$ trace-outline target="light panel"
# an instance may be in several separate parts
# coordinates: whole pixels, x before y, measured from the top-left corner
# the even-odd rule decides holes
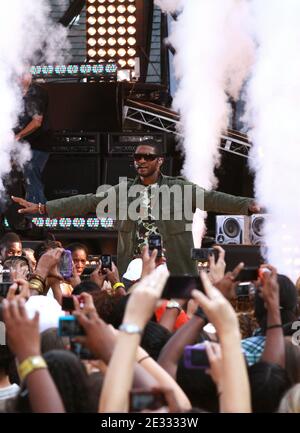
[[[136,15],[137,9],[135,0],[87,0],[87,53],[88,59],[96,62],[101,61],[116,62],[120,68],[130,68],[134,70],[137,45],[136,34],[136,23],[137,19]],[[95,35],[99,35],[98,39]]]

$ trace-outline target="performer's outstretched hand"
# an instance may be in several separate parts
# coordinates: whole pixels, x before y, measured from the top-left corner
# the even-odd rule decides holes
[[[249,211],[252,213],[265,213],[265,211],[262,206],[257,203],[258,202],[253,201],[249,206]]]
[[[44,205],[38,204],[33,203],[29,202],[22,198],[11,196],[13,197],[11,197],[13,201],[23,207],[23,208],[18,210],[18,213],[23,214],[33,214],[42,213],[41,211],[41,207],[44,207]]]

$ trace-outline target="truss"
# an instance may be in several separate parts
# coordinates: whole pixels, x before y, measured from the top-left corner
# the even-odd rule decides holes
[[[127,100],[124,107],[124,119],[152,128],[176,135],[181,136],[179,132],[180,118],[176,112],[152,103]],[[219,148],[224,151],[246,158],[250,158],[249,153],[251,146],[246,135],[237,131],[229,130],[225,133],[221,135]]]

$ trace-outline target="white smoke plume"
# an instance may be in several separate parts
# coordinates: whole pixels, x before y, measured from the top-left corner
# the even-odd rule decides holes
[[[30,158],[30,151],[28,145],[15,142],[12,130],[16,125],[18,116],[22,111],[22,97],[20,89],[17,84],[17,77],[24,72],[28,66],[40,60],[42,52],[44,62],[58,62],[63,59],[62,54],[68,52],[67,30],[60,25],[55,24],[50,19],[50,6],[48,0],[12,0],[1,3],[0,26],[0,93],[1,97],[0,112],[0,194],[3,194],[3,177],[11,171],[11,155],[14,155],[17,165],[23,166]],[[61,2],[65,5],[65,0]]]
[[[248,109],[251,116],[252,129],[251,134],[253,145],[252,157],[253,157],[252,167],[256,174],[255,186],[257,201],[267,208],[269,215],[265,229],[265,239],[267,246],[267,258],[269,262],[277,267],[279,271],[288,275],[295,281],[300,275],[300,203],[299,196],[300,174],[299,166],[300,154],[300,131],[299,124],[300,116],[299,112],[300,102],[300,28],[299,24],[300,8],[300,0],[287,0],[283,3],[279,0],[253,0],[253,30],[256,37],[258,46],[257,59],[249,85],[248,94]]]
[[[254,57],[254,46],[249,32],[248,13],[248,3],[244,0],[189,0],[184,2],[174,1],[173,6],[171,1],[160,1],[161,6],[166,10],[175,10],[183,6],[182,11],[175,22],[169,40],[177,52],[174,60],[176,74],[179,81],[179,87],[174,99],[174,108],[180,112],[181,118],[181,127],[180,132],[183,136],[183,145],[185,156],[184,173],[188,179],[207,189],[216,186],[216,180],[214,176],[214,170],[220,159],[219,145],[221,132],[227,129],[230,113],[229,96],[236,98],[248,73]]]

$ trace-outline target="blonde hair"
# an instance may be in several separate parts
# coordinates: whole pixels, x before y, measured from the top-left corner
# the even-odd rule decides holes
[[[278,411],[280,413],[300,413],[300,383],[295,385],[285,394],[280,403]]]

